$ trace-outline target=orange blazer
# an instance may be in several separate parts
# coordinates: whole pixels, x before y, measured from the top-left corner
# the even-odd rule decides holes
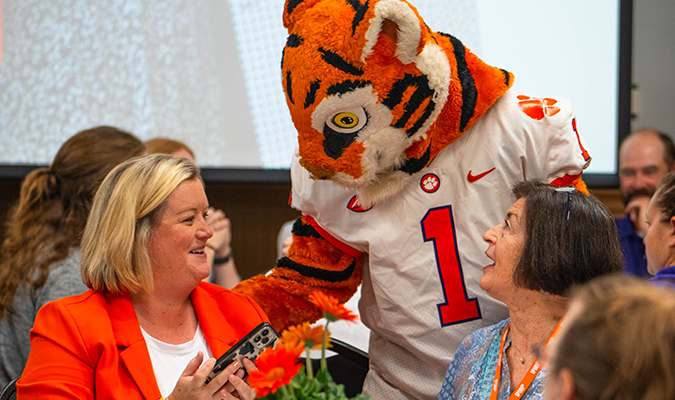
[[[103,294],[90,290],[80,295],[72,296],[48,303],[39,310],[31,334],[31,350],[27,364],[17,385],[19,399],[151,399],[155,400],[161,397],[148,351],[134,310],[128,294],[119,295]],[[259,306],[250,298],[209,283],[201,283],[191,294],[193,305],[209,348],[216,358],[220,356],[267,317]]]

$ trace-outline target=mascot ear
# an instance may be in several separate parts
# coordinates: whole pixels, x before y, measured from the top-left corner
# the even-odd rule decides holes
[[[299,20],[306,10],[312,7],[321,0],[287,0],[285,3],[283,18],[284,27],[290,32],[298,19]]]
[[[396,47],[396,56],[402,63],[407,64],[413,62],[415,57],[422,51],[426,42],[427,29],[425,24],[414,7],[404,1],[398,0],[378,0],[369,2],[374,14],[365,35],[366,42],[360,60],[365,63],[366,58],[371,55],[376,44],[381,35],[388,38]]]

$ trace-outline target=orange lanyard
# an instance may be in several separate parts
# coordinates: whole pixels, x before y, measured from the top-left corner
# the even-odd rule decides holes
[[[541,366],[537,358],[535,360],[523,378],[515,391],[510,395],[509,400],[513,400],[520,399],[529,387],[540,370]],[[503,361],[504,348],[510,327],[508,324],[502,336],[497,364],[495,377],[493,383],[491,394],[489,400],[497,400],[499,389],[500,378]],[[546,347],[555,336],[559,329],[564,318],[563,316],[559,321],[546,339],[545,345]]]

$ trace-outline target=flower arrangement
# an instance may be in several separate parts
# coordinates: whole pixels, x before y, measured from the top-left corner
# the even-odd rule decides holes
[[[351,322],[355,321],[357,317],[354,313],[338,303],[336,299],[316,290],[309,298],[322,312],[326,321],[326,326],[312,327],[307,323],[291,327],[283,332],[278,344],[273,348],[268,348],[260,354],[256,361],[257,370],[250,373],[249,382],[252,388],[256,389],[258,398],[265,399],[291,400],[306,399],[339,400],[347,400],[344,390],[343,385],[335,383],[327,369],[325,350],[330,347],[329,323],[341,320]],[[309,350],[321,348],[321,366],[319,371],[314,374],[309,355]],[[367,400],[371,398],[358,394],[353,400]],[[303,367],[299,360],[304,350],[306,363]]]

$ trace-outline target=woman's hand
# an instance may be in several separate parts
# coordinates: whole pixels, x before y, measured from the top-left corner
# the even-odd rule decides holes
[[[210,207],[208,211],[208,215],[206,220],[213,232],[213,236],[207,241],[208,245],[215,250],[215,257],[225,257],[230,253],[231,231],[230,221],[222,210],[215,210],[214,208]]]
[[[239,369],[236,373],[229,376],[227,384],[225,386],[224,391],[227,391],[230,397],[222,397],[229,399],[234,397],[239,399],[252,400],[256,398],[256,391],[250,387],[247,381],[243,379],[244,373],[244,369]],[[245,357],[242,361],[243,365],[247,372],[249,372],[257,369],[254,363]]]
[[[206,378],[215,364],[216,360],[212,358],[202,364],[203,357],[203,353],[199,352],[197,356],[192,359],[181,375],[174,390],[165,400],[239,399],[251,400],[255,399],[255,391],[242,379],[244,372],[237,361],[227,367],[215,377],[206,385]],[[248,360],[244,361],[245,368],[249,371],[255,369],[254,364]]]

